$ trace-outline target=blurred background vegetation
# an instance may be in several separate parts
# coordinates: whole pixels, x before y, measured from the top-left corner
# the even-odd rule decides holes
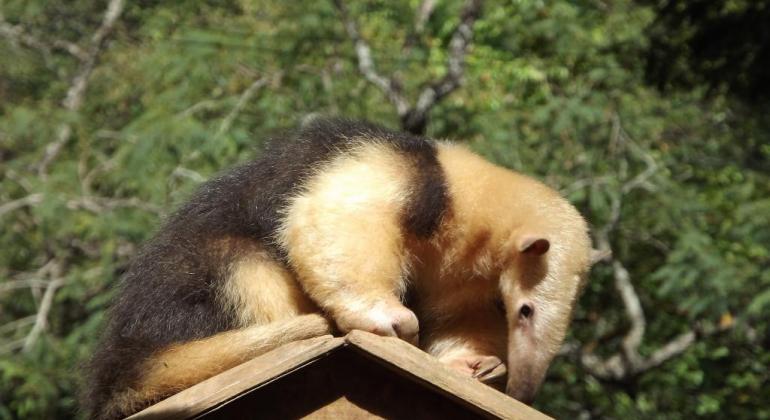
[[[357,1],[307,0],[156,1],[152,0],[2,0],[0,8],[0,418],[68,418],[76,415],[77,364],[90,353],[114,284],[139,245],[197,185],[224,168],[258,155],[266,138],[320,114],[367,118],[388,125],[464,142],[493,161],[541,178],[561,191],[589,217],[597,245],[613,249],[613,258],[597,266],[577,311],[574,327],[535,405],[558,418],[770,418],[770,106],[770,0],[633,1],[629,0],[486,1],[460,0]]]

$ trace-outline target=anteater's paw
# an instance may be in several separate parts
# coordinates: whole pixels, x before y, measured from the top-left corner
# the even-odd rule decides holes
[[[347,312],[341,316],[335,317],[339,329],[345,332],[355,329],[367,331],[378,335],[398,337],[417,346],[419,338],[419,324],[416,315],[410,310],[399,303],[392,303],[379,301],[366,309]]]

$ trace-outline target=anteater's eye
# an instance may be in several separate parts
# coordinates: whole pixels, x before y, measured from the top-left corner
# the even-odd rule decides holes
[[[503,298],[499,298],[495,299],[495,306],[500,313],[504,315],[505,315],[506,311],[504,303],[502,299]]]
[[[520,309],[519,314],[521,318],[526,319],[527,319],[531,317],[534,310],[530,304],[523,304]]]

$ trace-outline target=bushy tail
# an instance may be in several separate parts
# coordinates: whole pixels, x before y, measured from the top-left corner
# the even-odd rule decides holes
[[[121,390],[113,394],[106,405],[97,408],[90,416],[100,419],[122,418],[217,374],[289,342],[316,337],[331,333],[332,329],[328,320],[319,314],[309,314],[264,325],[253,326],[224,332],[199,340],[172,345],[154,354],[143,362],[140,370],[142,374],[136,384],[129,389]]]

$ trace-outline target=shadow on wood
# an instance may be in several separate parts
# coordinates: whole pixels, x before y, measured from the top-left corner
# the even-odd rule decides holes
[[[476,418],[545,419],[549,417],[475,380],[448,369],[430,356],[402,340],[355,331],[342,338],[327,336],[288,344],[211,378],[133,415],[130,419],[163,419],[196,418],[219,419],[258,418],[272,419],[277,418],[353,419],[370,418],[409,419],[472,419]]]

